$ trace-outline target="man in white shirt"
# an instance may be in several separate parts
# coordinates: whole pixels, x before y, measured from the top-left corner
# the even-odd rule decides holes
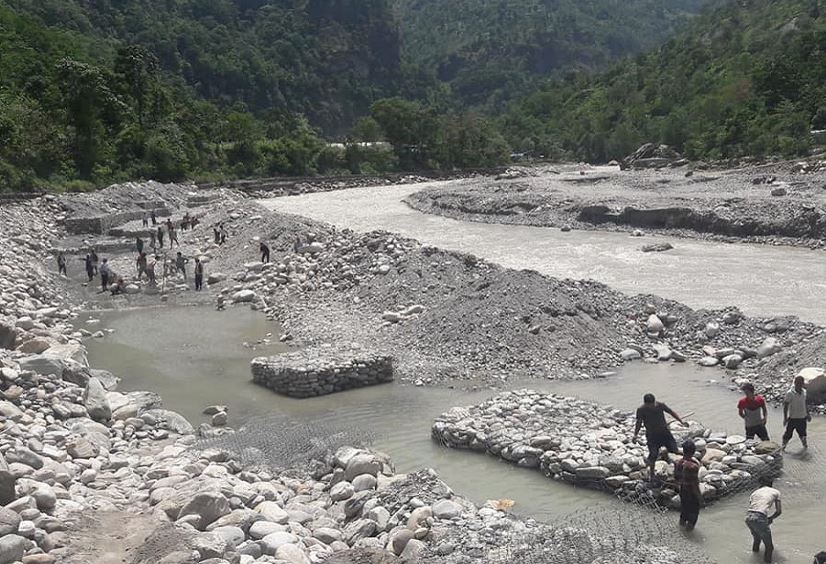
[[[780,492],[772,487],[772,478],[768,476],[760,476],[759,481],[761,487],[752,493],[749,499],[749,506],[745,522],[753,537],[753,552],[759,552],[761,543],[765,545],[764,561],[771,563],[774,549],[771,527],[774,520],[780,516],[782,512],[780,496]]]
[[[811,420],[811,416],[808,411],[807,400],[807,395],[804,385],[804,378],[801,376],[797,376],[794,381],[794,387],[787,392],[783,402],[785,432],[783,436],[783,449],[785,449],[793,434],[796,430],[804,449],[808,449],[807,438],[807,423]]]

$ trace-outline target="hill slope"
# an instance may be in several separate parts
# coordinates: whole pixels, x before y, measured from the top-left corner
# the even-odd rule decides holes
[[[403,35],[403,52],[405,60],[435,71],[440,79],[451,84],[456,95],[464,102],[475,105],[489,103],[493,106],[517,92],[524,93],[536,80],[560,69],[596,68],[625,55],[636,53],[655,46],[682,28],[705,1],[696,0],[394,0]]]
[[[607,72],[591,76],[580,75],[566,79],[530,96],[512,108],[502,122],[510,140],[518,147],[597,161],[622,158],[644,142],[654,141],[673,145],[693,158],[724,158],[777,153],[787,155],[804,154],[810,146],[809,128],[826,129],[826,2],[819,0],[728,0],[712,7],[695,21],[687,31],[646,55],[623,61]]]
[[[387,0],[311,0],[300,3],[281,0],[170,0],[162,2],[151,0],[3,0],[16,15],[27,17],[49,28],[76,33],[100,41],[104,56],[109,45],[132,44],[144,46],[156,55],[163,70],[181,79],[201,97],[219,103],[244,103],[252,112],[303,113],[315,124],[330,132],[340,130],[366,111],[374,99],[394,94],[399,78],[400,39]]]
[[[398,32],[387,0],[309,0],[298,3],[281,0],[1,0],[0,13],[0,190],[29,188],[46,184],[64,185],[78,179],[98,184],[138,177],[172,180],[207,172],[236,176],[250,174],[305,174],[314,172],[324,146],[309,124],[331,135],[345,131],[377,100],[397,93],[401,75]]]

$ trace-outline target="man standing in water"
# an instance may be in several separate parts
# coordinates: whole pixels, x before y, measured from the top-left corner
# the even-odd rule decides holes
[[[98,270],[99,258],[95,248],[93,247],[90,254],[92,264],[94,273],[96,275],[98,274]]]
[[[695,528],[698,518],[703,499],[699,488],[699,472],[700,466],[694,457],[696,446],[692,440],[687,440],[682,444],[683,458],[675,463],[675,477],[680,487],[679,493],[681,502],[680,525],[690,531]]]
[[[803,376],[797,376],[794,381],[794,385],[786,394],[783,405],[785,432],[783,436],[783,449],[784,451],[793,434],[796,430],[804,449],[808,449],[807,436],[807,423],[811,420],[811,416],[808,411],[807,400],[807,393],[804,387],[805,382]]]
[[[751,439],[756,436],[763,441],[768,441],[769,437],[766,426],[767,418],[767,406],[764,398],[760,395],[755,395],[755,389],[752,383],[746,383],[741,387],[746,396],[741,398],[738,403],[738,411],[741,418],[743,418],[745,426],[745,435],[747,439]]]
[[[764,561],[770,563],[772,559],[774,548],[772,535],[770,527],[774,520],[782,514],[780,492],[772,487],[773,481],[769,475],[761,475],[758,480],[761,487],[752,493],[749,499],[749,506],[745,522],[753,538],[752,552],[758,553],[762,542],[765,547]],[[774,509],[773,515],[768,514]]]
[[[92,261],[91,255],[87,254],[85,258],[85,269],[88,277],[88,281],[91,282],[94,277],[94,267]]]
[[[644,404],[637,409],[636,416],[636,422],[633,440],[636,441],[641,428],[645,424],[647,444],[649,452],[649,479],[653,481],[655,474],[655,463],[659,455],[660,448],[665,447],[670,453],[678,454],[676,441],[669,429],[665,419],[665,413],[669,414],[684,426],[687,426],[679,416],[664,403],[657,402],[654,395],[649,393],[644,396]]]

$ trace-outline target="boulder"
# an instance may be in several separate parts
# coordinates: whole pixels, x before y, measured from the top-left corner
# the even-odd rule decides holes
[[[623,360],[628,361],[637,360],[642,358],[642,354],[638,351],[634,349],[630,348],[623,350],[620,354]]]
[[[355,455],[347,464],[345,471],[345,480],[351,481],[357,476],[364,474],[368,474],[376,477],[380,472],[382,467],[380,462],[376,459],[374,455],[364,453]]]
[[[301,548],[294,544],[283,544],[277,548],[274,555],[280,561],[291,564],[310,564],[310,560]]]
[[[355,492],[353,485],[347,481],[342,481],[333,486],[330,491],[330,497],[333,502],[343,501],[352,497]]]
[[[53,343],[51,340],[43,337],[37,337],[25,341],[18,345],[16,349],[17,350],[23,353],[30,354],[40,354],[46,351]]]
[[[228,501],[222,494],[213,492],[202,492],[195,495],[188,500],[181,509],[177,517],[177,521],[189,515],[197,516],[197,520],[192,523],[197,529],[203,531],[206,527],[217,519],[230,513],[231,509]]]
[[[84,391],[83,400],[88,413],[91,418],[96,421],[105,423],[111,419],[112,411],[106,396],[106,390],[100,381],[96,378],[91,378],[88,382]]]
[[[398,556],[402,554],[407,545],[414,537],[414,533],[409,529],[400,529],[391,535],[389,545],[393,553]]]
[[[294,534],[284,531],[280,531],[268,535],[262,538],[259,543],[264,554],[271,556],[274,556],[279,547],[288,544],[294,544],[298,542],[298,538]]]
[[[674,248],[671,243],[654,243],[652,244],[648,244],[641,247],[641,251],[644,253],[657,252],[665,252]]]
[[[9,534],[0,538],[0,564],[10,564],[22,560],[24,554],[29,541],[23,537],[15,534]]]
[[[1,537],[11,534],[17,533],[21,520],[20,514],[7,508],[3,507],[0,510],[0,537]]]
[[[665,327],[663,323],[660,319],[656,314],[649,315],[646,325],[646,329],[649,334],[653,334],[658,335],[664,331]]]
[[[249,303],[255,300],[257,296],[253,290],[245,289],[234,293],[231,298],[233,303]]]
[[[62,377],[64,370],[64,363],[59,359],[40,354],[28,356],[19,361],[21,371],[31,371],[43,375],[53,375],[58,377]]]
[[[255,511],[268,520],[280,524],[286,524],[289,520],[289,514],[274,501],[263,501],[255,507]]]
[[[8,321],[0,320],[0,349],[13,349],[15,345],[16,335],[15,327]]]
[[[756,355],[760,358],[765,358],[773,355],[780,351],[782,347],[776,339],[772,337],[767,337],[759,347]]]
[[[436,502],[432,506],[432,512],[435,518],[445,520],[449,520],[460,517],[462,513],[462,507],[458,504],[449,500],[441,500]]]
[[[194,427],[181,415],[173,411],[162,409],[148,409],[142,414],[156,418],[163,427],[173,432],[183,435],[195,434]]]
[[[826,369],[818,367],[809,367],[801,370],[798,375],[803,377],[805,386],[807,390],[807,397],[810,402],[818,403],[822,403],[826,402]]]
[[[16,477],[10,470],[8,463],[2,453],[0,453],[0,505],[4,506],[10,503],[16,499],[15,491],[16,483]]]

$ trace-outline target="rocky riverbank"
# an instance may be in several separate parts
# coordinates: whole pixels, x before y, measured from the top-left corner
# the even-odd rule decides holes
[[[420,384],[495,385],[515,377],[592,378],[626,362],[695,362],[708,367],[712,378],[721,370],[732,378],[757,380],[772,399],[779,399],[789,385],[791,373],[779,380],[772,356],[795,357],[800,365],[819,366],[813,343],[824,337],[823,329],[792,317],[751,319],[732,307],[719,311],[693,310],[676,302],[652,296],[628,296],[595,282],[552,279],[534,272],[506,269],[471,256],[448,252],[387,233],[360,234],[283,214],[261,215],[250,209],[235,236],[214,259],[213,266],[224,269],[231,282],[220,288],[219,303],[248,303],[283,323],[285,339],[310,346],[331,342],[356,342],[397,358],[396,373],[402,381]],[[253,257],[258,242],[264,239],[272,250],[272,262],[266,265],[230,257]]]
[[[463,181],[444,189],[429,189],[410,196],[406,202],[417,210],[463,220],[572,229],[628,231],[642,230],[651,233],[726,241],[823,248],[826,237],[826,195],[822,188],[825,172],[821,162],[744,168],[732,171],[696,171],[685,168],[651,171],[621,171],[607,167],[518,168],[497,177]]]
[[[652,489],[646,478],[646,459],[648,452],[643,436],[638,443],[632,441],[635,415],[591,402],[528,390],[504,393],[478,405],[453,409],[435,419],[432,429],[433,438],[448,447],[484,452],[525,468],[539,469],[548,477],[578,486],[607,491],[625,500],[637,502],[653,499],[652,509],[679,505],[673,465],[663,460],[656,462],[655,473],[665,485]],[[686,429],[674,423],[671,427],[678,444],[687,439],[694,439],[700,463],[700,490],[705,500],[710,502],[734,492],[743,491],[754,483],[757,475],[779,473],[782,462],[777,444],[748,441],[742,436],[715,432],[692,422]],[[678,457],[671,455],[672,462]]]
[[[87,366],[83,344],[93,333],[71,324],[83,308],[152,306],[166,302],[250,306],[283,323],[282,340],[303,346],[354,342],[393,359],[401,381],[412,384],[497,385],[516,376],[552,378],[597,376],[608,367],[640,356],[651,362],[700,361],[711,354],[728,366],[741,351],[741,366],[759,371],[773,355],[814,353],[820,329],[792,318],[750,319],[735,310],[697,311],[651,296],[629,297],[598,283],[550,279],[533,272],[508,270],[470,256],[442,251],[387,233],[358,234],[288,215],[269,213],[236,192],[222,189],[197,200],[201,225],[179,234],[181,255],[206,263],[207,289],[194,293],[190,275],[172,274],[159,286],[136,280],[131,237],[109,233],[67,235],[64,222],[73,217],[92,217],[98,204],[107,213],[134,213],[148,197],[139,184],[82,196],[50,197],[0,207],[10,243],[0,254],[0,362],[2,369],[0,468],[8,526],[0,531],[0,562],[92,562],[112,546],[90,530],[82,515],[92,509],[112,513],[119,528],[146,527],[145,550],[121,556],[134,562],[314,562],[341,551],[340,562],[362,562],[371,551],[389,563],[399,554],[435,562],[501,561],[504,541],[517,546],[536,532],[547,539],[546,550],[562,550],[565,536],[507,516],[506,506],[473,507],[426,471],[404,477],[395,475],[389,460],[379,453],[349,449],[318,453],[312,467],[276,468],[246,462],[246,452],[201,445],[197,437],[222,435],[227,413],[217,408],[209,412],[215,427],[204,423],[197,431],[181,415],[162,409],[160,397],[148,392],[118,393],[117,377]],[[80,252],[102,241],[111,243],[111,263],[133,288],[118,297],[96,292],[71,271],[68,279],[55,275],[53,251],[59,246]],[[175,219],[190,209],[189,187],[171,186],[164,206]],[[273,261],[266,267],[256,260],[260,241],[270,245]],[[228,235],[226,244],[215,243],[212,229],[221,223]],[[164,188],[153,184],[152,199],[164,197]],[[354,459],[366,461],[358,473],[349,466]],[[128,223],[116,228],[133,234]]]

